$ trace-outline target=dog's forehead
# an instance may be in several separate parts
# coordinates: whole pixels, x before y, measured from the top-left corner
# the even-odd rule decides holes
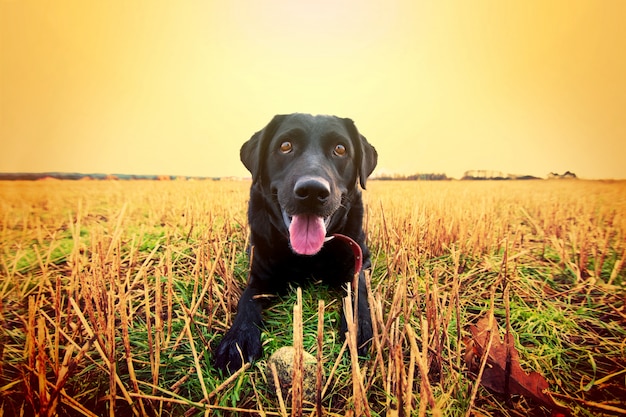
[[[320,137],[331,134],[349,137],[349,133],[342,119],[335,116],[319,115],[315,116],[304,114],[293,114],[286,118],[276,132],[276,136],[280,136],[289,132],[299,130],[303,132],[308,136],[313,137],[313,136]]]

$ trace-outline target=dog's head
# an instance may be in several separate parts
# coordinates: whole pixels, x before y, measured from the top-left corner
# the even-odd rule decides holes
[[[241,147],[241,160],[252,175],[253,181],[272,195],[279,207],[285,227],[289,232],[291,248],[297,253],[311,255],[320,250],[328,228],[345,195],[360,184],[364,189],[368,177],[375,168],[377,161],[377,152],[358,131],[352,120],[333,116],[315,116],[304,114],[277,115],[265,128],[255,134]]]

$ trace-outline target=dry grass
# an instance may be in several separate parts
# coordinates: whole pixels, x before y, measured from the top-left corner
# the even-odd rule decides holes
[[[322,360],[326,382],[318,382],[318,404],[298,403],[287,411],[310,415],[321,408],[326,415],[550,415],[549,411],[527,398],[493,394],[479,386],[463,359],[468,325],[491,313],[503,330],[508,320],[524,368],[544,374],[556,399],[569,408],[574,416],[626,413],[626,275],[623,266],[626,255],[626,184],[622,182],[535,181],[531,182],[371,182],[365,195],[368,205],[366,224],[373,254],[370,295],[376,337],[369,358],[353,359],[354,346],[340,343],[336,328],[341,304],[324,288],[305,288],[301,305],[302,347]],[[211,367],[212,348],[231,323],[238,297],[248,275],[246,213],[248,182],[0,182],[0,415],[279,415],[287,413],[267,386],[264,359],[226,380]],[[292,314],[296,290],[266,311],[266,328],[263,333],[265,358],[276,348],[293,343]]]

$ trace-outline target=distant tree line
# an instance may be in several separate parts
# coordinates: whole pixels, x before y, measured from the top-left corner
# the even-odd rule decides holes
[[[376,180],[387,181],[393,180],[396,181],[398,180],[403,181],[414,181],[418,180],[427,181],[436,181],[451,180],[445,173],[419,173],[421,174],[403,175],[399,174],[387,175],[383,175],[372,178]]]
[[[523,175],[507,174],[500,171],[488,170],[467,170],[460,180],[488,180],[492,181],[513,180],[539,180],[543,178],[530,175]],[[425,181],[439,181],[454,180],[443,173],[420,173],[408,175],[398,174],[388,174],[384,173],[376,176],[371,179],[382,181],[414,181],[418,180]],[[546,177],[549,179],[557,178],[562,179],[573,179],[577,178],[576,174],[567,170],[564,174],[551,173]]]
[[[561,175],[555,172],[552,172],[548,174],[548,179],[576,179],[577,177],[575,173],[568,171],[567,171]]]
[[[524,175],[506,174],[500,171],[482,170],[469,170],[464,173],[462,180],[537,180],[542,178],[530,175]],[[578,177],[573,172],[567,171],[562,175],[552,172],[546,177],[549,179],[575,179]]]

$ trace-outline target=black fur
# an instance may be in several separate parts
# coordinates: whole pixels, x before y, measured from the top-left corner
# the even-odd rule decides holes
[[[243,361],[250,362],[262,356],[260,329],[262,322],[262,301],[254,296],[283,292],[291,281],[300,281],[313,278],[338,286],[350,281],[354,275],[354,257],[348,245],[336,239],[326,242],[317,254],[310,256],[296,254],[290,247],[288,230],[283,213],[290,215],[305,213],[315,214],[327,218],[327,236],[337,233],[348,236],[359,244],[363,253],[363,267],[359,275],[358,292],[359,333],[358,340],[361,355],[367,352],[372,334],[371,321],[363,270],[370,267],[370,257],[362,227],[363,209],[360,187],[365,188],[367,178],[376,166],[377,152],[357,130],[352,120],[330,116],[313,116],[304,114],[277,115],[265,128],[255,134],[241,148],[241,160],[251,173],[253,180],[250,192],[248,219],[251,231],[251,248],[253,255],[249,282],[239,301],[238,312],[230,329],[223,338],[215,354],[215,366],[226,372],[233,372],[241,367]],[[299,192],[303,182],[305,187],[311,186],[315,193],[311,199],[308,193]],[[281,145],[288,141],[292,146],[288,152],[281,151]],[[342,316],[342,336],[345,331],[345,320]],[[346,151],[343,155],[337,145],[342,145]]]

